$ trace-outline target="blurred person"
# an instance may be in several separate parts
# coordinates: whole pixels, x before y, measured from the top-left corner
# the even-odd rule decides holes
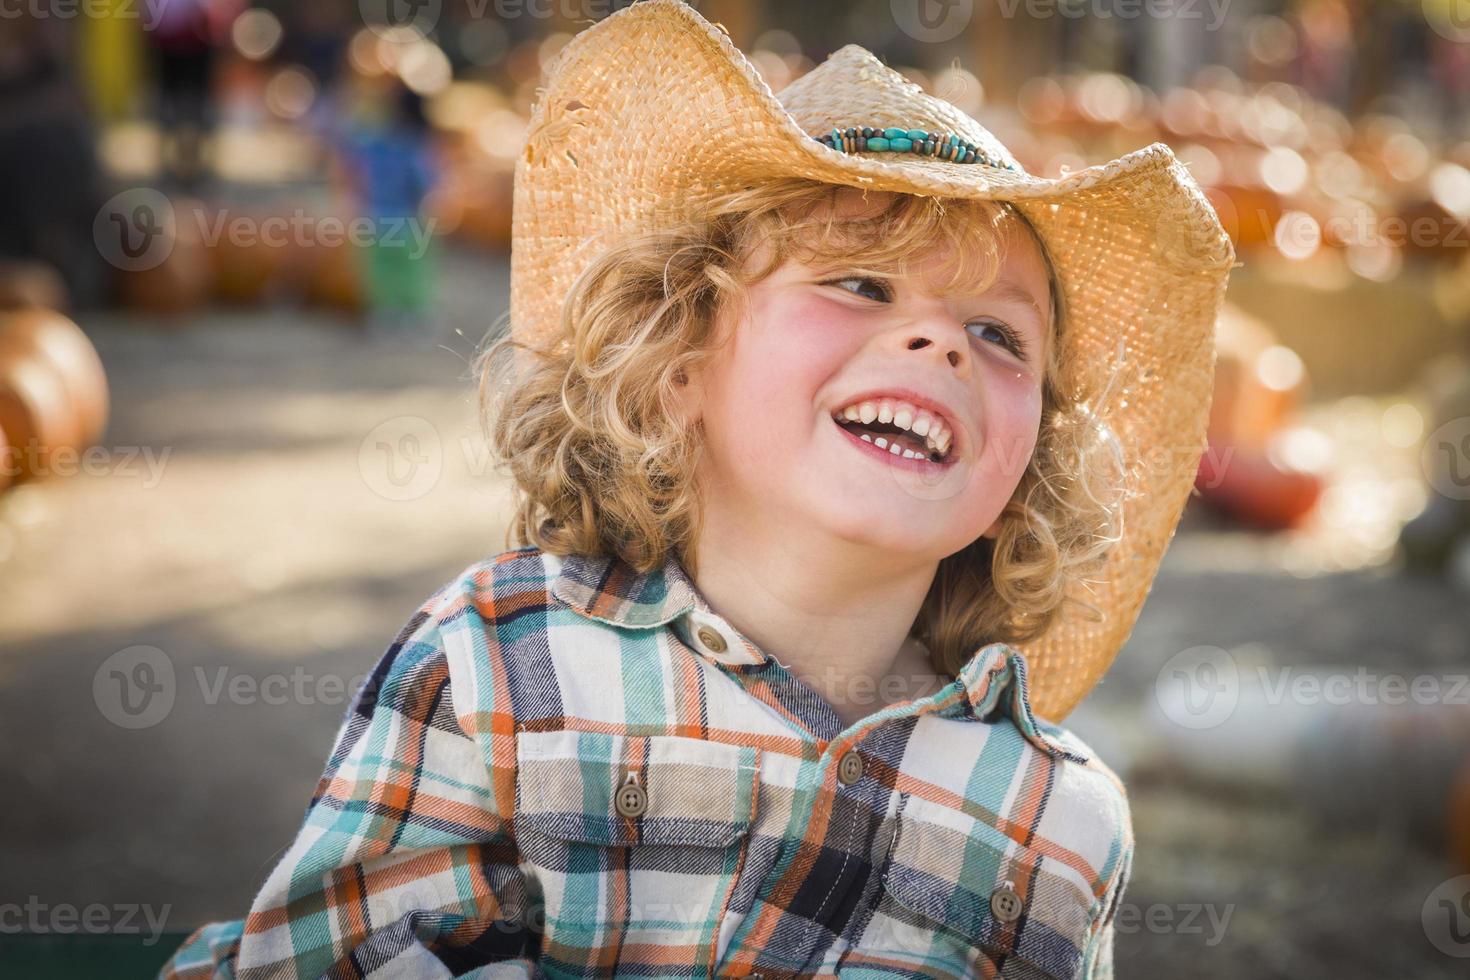
[[[355,76],[337,137],[339,157],[338,173],[355,200],[357,216],[370,220],[373,230],[369,241],[359,241],[359,265],[366,294],[370,333],[404,339],[431,329],[435,278],[431,240],[433,223],[423,210],[426,199],[438,180],[439,168],[422,98],[392,73]]]
[[[70,60],[65,21],[43,17],[30,7],[16,10],[17,16],[0,19],[0,183],[0,259],[36,260],[55,268],[64,279],[71,303],[85,307],[106,299],[110,272],[93,237],[93,220],[112,191],[97,157],[95,130]]]
[[[182,189],[193,191],[204,176],[204,149],[214,118],[210,87],[218,48],[225,42],[231,23],[246,4],[241,0],[168,0],[150,8],[152,18],[143,25],[156,78],[160,140],[164,173]]]

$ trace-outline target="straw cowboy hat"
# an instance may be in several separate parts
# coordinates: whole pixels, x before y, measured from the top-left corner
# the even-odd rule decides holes
[[[517,339],[540,345],[559,342],[560,309],[572,283],[605,245],[625,235],[669,227],[714,194],[768,178],[800,177],[882,191],[1009,201],[1033,223],[1053,258],[1067,312],[1061,342],[1075,348],[1067,390],[1097,393],[1120,368],[1111,396],[1096,407],[1119,437],[1129,465],[1132,495],[1124,510],[1124,535],[1082,599],[1101,611],[1100,617],[1069,602],[1053,626],[1036,640],[1018,646],[1028,663],[1034,711],[1046,719],[1061,720],[1101,678],[1132,629],[1194,481],[1212,392],[1215,321],[1234,256],[1230,240],[1188,171],[1162,142],[1053,180],[1029,175],[983,126],[946,101],[928,95],[862,47],[849,44],[775,95],[719,25],[711,24],[682,0],[643,0],[617,11],[573,38],[560,52],[532,114],[514,179],[510,327]],[[909,129],[938,137],[913,146]]]

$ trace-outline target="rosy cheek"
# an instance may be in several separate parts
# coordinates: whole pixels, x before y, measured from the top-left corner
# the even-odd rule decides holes
[[[718,376],[714,380],[716,413],[723,440],[742,462],[755,463],[791,452],[789,447],[809,437],[817,392],[850,354],[855,327],[832,314],[832,304],[808,300],[797,301],[757,303],[719,364]]]
[[[861,340],[860,327],[834,303],[817,297],[804,296],[755,308],[749,325],[748,352],[762,389],[775,399],[786,402],[794,398],[805,398],[809,404],[817,388],[855,352]]]
[[[987,386],[984,411],[991,421],[987,432],[994,465],[1007,475],[1017,477],[1024,472],[1035,447],[1041,412],[1041,394],[1037,380],[1029,371],[1019,371],[1010,365],[992,370]]]

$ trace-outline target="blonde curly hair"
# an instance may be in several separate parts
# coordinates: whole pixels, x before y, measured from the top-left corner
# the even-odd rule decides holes
[[[947,244],[951,273],[940,290],[989,286],[1002,266],[1006,222],[1020,222],[1044,256],[1050,273],[1053,339],[1046,344],[1040,426],[1034,454],[1005,507],[996,538],[982,537],[943,559],[909,634],[924,644],[936,671],[954,677],[981,644],[998,641],[1020,643],[1043,633],[1122,534],[1123,471],[1122,447],[1082,392],[1062,390],[1067,346],[1054,341],[1066,329],[1062,293],[1044,244],[1021,213],[1008,203],[892,194],[873,215],[836,218],[838,195],[852,188],[797,178],[727,191],[700,209],[699,217],[661,232],[622,239],[605,250],[577,279],[563,305],[558,341],[544,348],[526,344],[507,331],[476,358],[481,419],[497,464],[512,476],[515,509],[506,544],[531,544],[553,554],[616,555],[643,573],[657,568],[671,551],[693,575],[702,509],[694,476],[703,446],[699,424],[680,421],[678,387],[717,349],[716,316],[720,302],[744,302],[746,288],[770,275],[788,258],[840,264],[851,275],[902,275],[928,248]],[[769,260],[748,268],[759,247]]]

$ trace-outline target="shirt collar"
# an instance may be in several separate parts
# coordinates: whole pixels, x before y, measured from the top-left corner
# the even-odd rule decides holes
[[[550,593],[579,615],[612,625],[636,630],[671,625],[698,654],[712,660],[702,644],[690,642],[688,625],[691,618],[721,621],[724,633],[742,643],[752,663],[738,666],[722,665],[732,670],[760,669],[771,657],[722,621],[705,600],[678,558],[671,552],[661,565],[643,574],[616,556],[571,555],[563,556],[545,555],[548,561],[559,562],[551,581]],[[956,679],[965,691],[968,705],[962,717],[982,721],[1000,710],[1009,716],[1027,740],[1052,756],[1087,762],[1080,746],[1062,741],[1060,730],[1036,718],[1029,705],[1025,655],[1005,642],[995,642],[982,646],[970,657]]]

